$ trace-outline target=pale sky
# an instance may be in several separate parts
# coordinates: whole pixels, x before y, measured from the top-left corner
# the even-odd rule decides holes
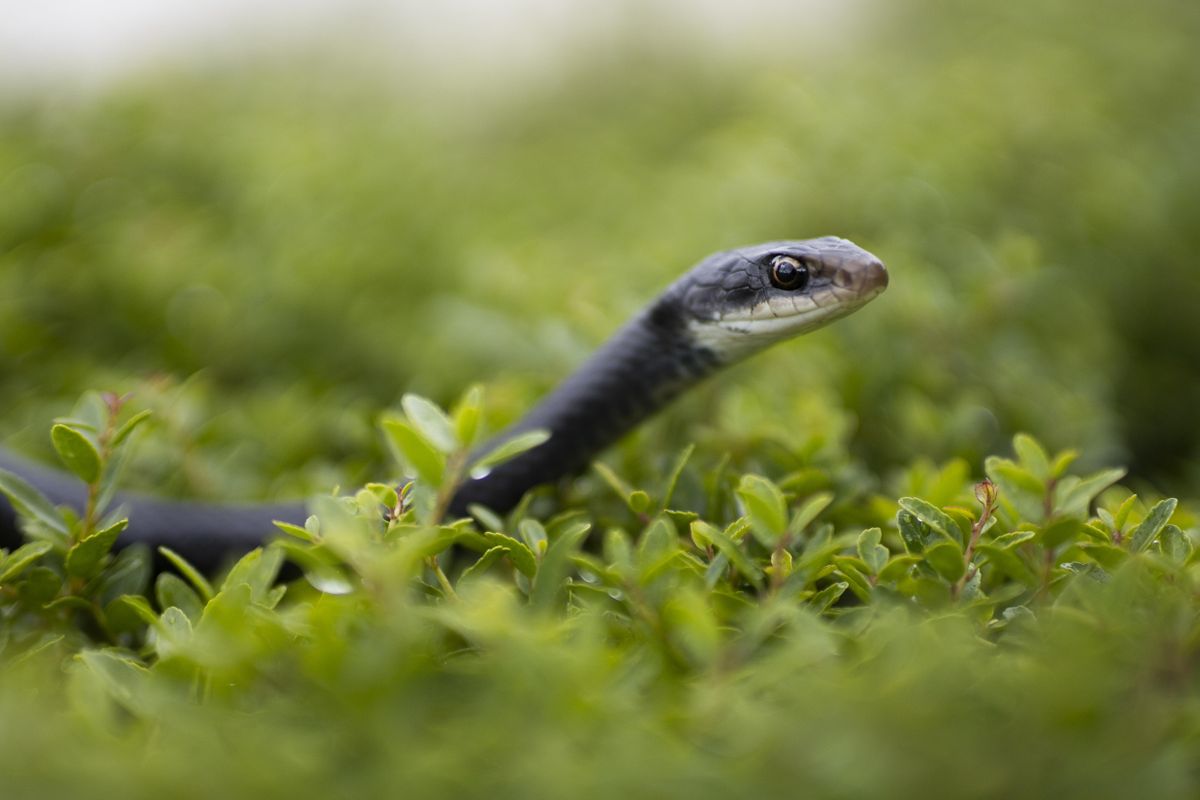
[[[90,86],[167,63],[249,53],[274,46],[342,38],[352,41],[368,36],[378,49],[418,57],[437,68],[501,74],[535,69],[581,44],[641,25],[720,51],[730,47],[797,47],[803,53],[804,43],[843,30],[861,0],[561,0],[207,0],[0,0],[0,84],[11,87],[35,86],[51,83]]]

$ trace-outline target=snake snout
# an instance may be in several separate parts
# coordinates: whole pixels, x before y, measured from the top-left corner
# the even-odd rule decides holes
[[[845,264],[832,275],[833,285],[841,289],[848,290],[868,300],[886,289],[889,283],[888,271],[881,260],[869,253],[860,250],[859,256]]]
[[[886,289],[889,284],[889,274],[883,262],[877,258],[873,258],[866,266],[863,276],[863,284],[865,289],[878,293]]]

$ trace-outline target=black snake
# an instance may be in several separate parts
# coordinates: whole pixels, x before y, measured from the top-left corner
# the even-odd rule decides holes
[[[461,516],[469,504],[478,503],[500,512],[510,509],[530,489],[580,471],[600,451],[703,378],[778,341],[818,328],[861,307],[888,287],[888,274],[880,259],[842,238],[825,238],[773,242],[716,253],[697,264],[618,331],[577,370],[512,427],[483,446],[488,451],[516,434],[532,430],[549,431],[549,440],[457,488],[448,510]],[[131,520],[119,543],[143,542],[172,548],[201,568],[212,568],[230,553],[255,547],[273,532],[273,519],[302,524],[307,514],[303,504],[229,505],[170,500],[126,492],[115,497]],[[0,450],[0,467],[24,478],[56,504],[82,509],[86,499],[83,485],[63,473],[37,465],[8,452]],[[21,542],[16,513],[6,499],[0,498],[0,546],[12,548]]]

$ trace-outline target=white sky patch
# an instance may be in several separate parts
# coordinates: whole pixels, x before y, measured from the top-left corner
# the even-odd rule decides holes
[[[88,88],[155,67],[224,57],[252,55],[260,49],[341,39],[348,45],[365,42],[380,53],[419,59],[437,72],[520,79],[570,55],[582,46],[592,46],[634,30],[673,41],[694,41],[718,56],[741,43],[761,48],[828,37],[849,25],[868,0],[595,0],[279,0],[0,0],[0,87],[24,87],[53,84]]]

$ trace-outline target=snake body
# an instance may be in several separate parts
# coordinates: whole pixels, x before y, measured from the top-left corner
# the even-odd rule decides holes
[[[524,432],[543,429],[551,435],[545,442],[458,487],[448,509],[460,516],[475,502],[500,512],[512,508],[528,490],[582,470],[596,454],[708,375],[779,341],[818,328],[861,307],[888,287],[888,274],[881,260],[845,239],[825,237],[819,239],[778,241],[716,253],[698,263],[619,330],[578,369],[520,420],[481,448],[481,454]],[[304,504],[226,505],[161,499],[137,493],[123,493],[115,499],[131,520],[120,544],[142,543],[170,546],[200,568],[211,569],[230,554],[256,547],[273,531],[273,519],[301,525],[307,513]],[[64,474],[0,450],[0,467],[25,479],[56,504],[82,509],[86,500],[84,488]],[[0,499],[0,546],[11,547],[21,542],[15,512],[6,499]]]

